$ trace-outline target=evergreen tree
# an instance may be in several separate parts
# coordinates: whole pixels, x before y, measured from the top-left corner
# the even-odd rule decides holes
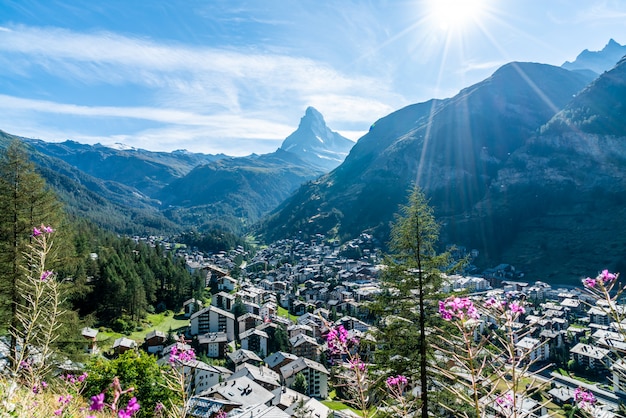
[[[296,375],[292,385],[291,388],[296,391],[303,394],[307,394],[308,387],[308,383],[306,378],[304,374],[300,372],[296,374]]]
[[[380,333],[378,341],[387,341],[377,354],[377,359],[383,367],[396,373],[419,378],[421,389],[421,417],[428,418],[428,345],[426,328],[428,317],[434,317],[434,306],[429,299],[429,295],[437,291],[440,286],[442,269],[449,265],[450,258],[448,253],[438,254],[436,250],[439,228],[426,197],[416,185],[410,193],[407,205],[402,206],[391,231],[389,247],[391,253],[386,258],[387,268],[382,278],[384,290],[374,306],[381,316]],[[417,362],[418,370],[413,368]]]
[[[61,228],[63,214],[61,205],[54,195],[46,185],[44,180],[35,170],[34,164],[28,160],[28,155],[20,141],[16,140],[9,144],[0,157],[0,277],[2,281],[0,285],[0,315],[2,319],[0,323],[7,324],[13,328],[17,327],[16,314],[16,309],[20,296],[17,287],[22,257],[25,247],[30,241],[34,227],[43,224],[50,225],[57,229]],[[16,349],[15,337],[11,337],[11,351],[13,359]]]

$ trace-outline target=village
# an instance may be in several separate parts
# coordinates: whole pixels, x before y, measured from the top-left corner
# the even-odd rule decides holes
[[[206,280],[206,288],[216,289],[206,307],[201,300],[188,299],[182,308],[189,325],[175,342],[163,331],[152,331],[146,334],[142,345],[124,336],[115,340],[112,355],[118,355],[128,350],[144,350],[160,357],[159,362],[166,363],[173,348],[177,351],[194,349],[196,353],[218,362],[211,364],[195,359],[184,363],[189,380],[188,415],[194,417],[214,417],[227,412],[229,417],[358,416],[348,409],[334,410],[325,405],[332,392],[330,358],[325,337],[331,327],[343,326],[352,338],[367,338],[373,326],[366,304],[380,293],[381,254],[376,241],[367,233],[342,246],[325,241],[322,234],[306,242],[296,239],[279,241],[249,257],[242,248],[210,255],[188,249],[178,249],[178,255],[185,258],[190,272],[201,271]],[[574,392],[578,387],[591,391],[597,399],[595,417],[612,418],[620,401],[626,400],[626,364],[621,357],[626,353],[623,323],[614,322],[606,306],[599,304],[582,289],[555,288],[541,281],[530,283],[512,266],[503,264],[478,274],[470,264],[471,274],[446,276],[441,291],[447,294],[463,293],[476,301],[484,301],[495,296],[526,300],[527,311],[517,319],[520,330],[525,329],[516,340],[517,354],[527,359],[540,380],[547,382],[552,403],[560,407],[574,403]],[[530,397],[519,403],[529,417],[550,416],[547,408]],[[89,341],[89,350],[97,352],[97,329],[84,328],[81,335]],[[493,318],[481,316],[476,339],[493,325]],[[249,259],[241,267],[237,278],[231,276],[237,256]],[[613,305],[610,309],[623,317],[626,305]],[[477,252],[460,249],[458,257],[475,257]],[[491,413],[496,417],[498,412],[495,406]],[[573,373],[563,373],[564,368]]]

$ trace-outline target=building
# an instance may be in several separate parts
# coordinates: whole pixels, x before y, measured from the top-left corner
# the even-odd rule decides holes
[[[135,341],[125,337],[120,337],[114,341],[113,348],[112,346],[113,351],[116,355],[120,355],[127,351],[132,350],[137,348],[137,344]]]
[[[306,379],[307,385],[307,391],[306,395],[323,399],[328,398],[328,378],[330,374],[328,370],[321,364],[315,361],[301,357],[299,359],[280,368],[280,372],[286,386],[291,386],[293,383],[297,374],[302,373]]]
[[[256,329],[250,329],[250,330],[242,332],[239,337],[241,342],[241,348],[253,351],[260,354],[262,356],[266,356],[268,349],[268,341],[269,337],[267,333],[263,331]]]
[[[190,329],[191,335],[196,335],[205,334],[211,332],[223,332],[227,334],[228,341],[235,341],[235,318],[233,314],[222,309],[213,306],[209,306],[193,314],[190,319]]]
[[[199,352],[207,355],[207,357],[214,358],[225,358],[228,353],[228,335],[224,332],[211,332],[198,336]]]
[[[168,336],[165,332],[157,330],[153,330],[146,335],[144,339],[144,345],[149,353],[155,354],[161,352],[165,346],[167,341]]]
[[[570,358],[576,361],[580,366],[587,367],[590,369],[601,369],[606,367],[610,367],[609,350],[581,343],[579,343],[570,349]]]
[[[545,361],[549,360],[550,355],[549,352],[549,345],[545,342],[543,342],[538,339],[527,336],[520,340],[515,344],[517,356],[522,357],[525,361],[532,362]]]

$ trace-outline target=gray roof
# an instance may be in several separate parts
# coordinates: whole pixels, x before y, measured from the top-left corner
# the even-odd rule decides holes
[[[217,395],[231,402],[241,405],[254,405],[265,404],[275,397],[273,394],[246,376],[242,376],[225,382],[218,383],[200,394],[200,396],[208,398]]]
[[[272,354],[272,355],[265,357],[264,361],[268,366],[272,368],[286,360],[294,361],[298,359],[298,356],[287,352],[283,352],[279,351]]]
[[[257,354],[252,351],[244,349],[239,349],[234,352],[227,355],[235,364],[239,364],[250,360],[255,361],[261,362],[263,361]]]
[[[280,368],[280,372],[282,376],[286,379],[293,375],[298,373],[303,370],[310,368],[318,371],[325,374],[330,375],[329,371],[321,364],[312,360],[305,358],[301,357],[295,361],[288,364]]]

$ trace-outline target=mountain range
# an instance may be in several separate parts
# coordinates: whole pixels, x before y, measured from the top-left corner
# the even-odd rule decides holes
[[[284,140],[282,146],[272,153],[237,157],[192,153],[182,150],[171,152],[154,152],[121,146],[86,145],[71,141],[53,143],[27,138],[18,138],[34,149],[33,157],[48,182],[53,186],[75,213],[92,219],[102,226],[123,233],[138,233],[143,227],[152,232],[173,232],[193,228],[201,229],[221,228],[238,232],[273,209],[302,183],[315,178],[338,166],[355,143],[326,127],[323,116],[316,109],[308,107],[296,130]],[[0,143],[17,138],[0,131]]]
[[[160,153],[83,145],[68,141],[59,145],[26,139],[36,150],[34,158],[48,180],[88,216],[92,204],[103,208],[96,217],[103,226],[115,218],[118,232],[141,226],[159,230],[222,227],[241,232],[251,230],[267,242],[299,234],[305,236],[320,233],[346,240],[367,230],[385,243],[393,219],[413,183],[422,187],[442,224],[442,241],[480,250],[475,264],[485,267],[507,261],[534,279],[565,283],[604,268],[626,271],[626,240],[621,239],[626,149],[622,144],[626,135],[626,63],[620,59],[626,48],[611,40],[602,51],[581,53],[575,61],[559,67],[536,63],[513,62],[500,67],[493,75],[447,99],[434,99],[402,108],[378,120],[356,144],[329,130],[318,111],[308,107],[297,129],[274,153],[241,157],[196,154],[184,152]]]
[[[411,105],[376,121],[369,133],[360,139],[342,165],[328,174],[303,186],[260,225],[258,231],[270,241],[291,234],[321,232],[347,238],[365,229],[384,240],[400,204],[405,202],[409,187],[416,183],[424,190],[442,224],[442,241],[480,250],[476,263],[484,267],[504,262],[511,263],[535,279],[561,283],[574,283],[583,275],[592,275],[601,268],[624,270],[626,260],[623,255],[624,240],[619,236],[624,188],[624,144],[625,63],[623,59],[612,69],[595,78],[595,71],[569,71],[564,68],[534,63],[508,63],[482,82],[463,90],[453,98]]]

